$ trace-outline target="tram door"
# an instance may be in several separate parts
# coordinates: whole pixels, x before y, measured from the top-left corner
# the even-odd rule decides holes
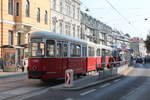
[[[63,46],[63,43],[61,42],[57,42],[56,49],[56,54],[57,62],[55,62],[59,65],[57,66],[59,71],[58,72],[62,73],[63,69],[62,66],[63,68],[63,60],[62,55],[63,57],[62,52],[63,54],[63,48],[62,50]]]
[[[53,40],[47,40],[47,54],[49,61],[48,59],[46,64],[50,67],[48,67],[48,71],[52,73],[55,72],[53,73],[58,73],[58,74],[62,73],[62,49],[63,45],[62,47],[62,42],[57,42]]]
[[[61,47],[62,55],[62,66],[61,64],[62,68],[62,72],[65,73],[65,71],[68,67],[68,43],[66,42],[62,42],[62,49]]]

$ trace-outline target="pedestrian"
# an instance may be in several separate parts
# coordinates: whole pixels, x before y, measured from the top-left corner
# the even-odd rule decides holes
[[[21,67],[22,71],[23,73],[24,71],[24,66]]]

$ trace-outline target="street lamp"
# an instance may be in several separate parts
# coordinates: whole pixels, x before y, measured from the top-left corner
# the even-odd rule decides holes
[[[144,20],[148,20],[146,17]]]
[[[89,9],[87,7],[85,11],[89,12]]]

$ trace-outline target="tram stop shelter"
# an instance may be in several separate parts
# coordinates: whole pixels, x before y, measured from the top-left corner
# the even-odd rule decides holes
[[[16,53],[17,49],[23,49],[24,47],[12,45],[4,45],[0,47],[2,51],[2,57],[0,59],[0,69],[1,69],[5,72],[13,72],[17,71],[16,60],[16,55],[17,51]]]

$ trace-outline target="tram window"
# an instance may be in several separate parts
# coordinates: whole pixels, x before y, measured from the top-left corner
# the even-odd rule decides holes
[[[106,50],[106,56],[110,56],[111,54],[112,53],[108,50]]]
[[[57,43],[57,48],[56,53],[57,57],[61,57],[63,55],[61,53],[63,52],[61,51],[62,49],[61,43]]]
[[[95,53],[94,55],[94,47],[88,47],[88,52],[90,57],[94,57]]]
[[[97,53],[96,51],[97,55],[97,56],[101,56],[100,53],[100,49],[97,49]]]
[[[63,48],[64,46],[63,52],[63,56],[66,57],[68,56],[68,46],[69,45],[65,44],[64,44]]]
[[[82,56],[85,57],[87,56],[87,52],[86,47],[82,47]]]
[[[71,53],[71,57],[80,57],[81,55],[81,46],[80,45],[72,44],[71,44],[71,51],[70,49]]]
[[[45,48],[44,43],[32,43],[32,47],[31,51],[32,49],[31,53],[32,57],[40,57],[45,55]]]
[[[50,57],[54,57],[55,55],[55,41],[53,40],[47,40],[46,44],[47,46],[47,47],[46,51],[47,49],[46,53],[47,51],[47,56]]]
[[[104,49],[102,49],[102,57],[105,57],[106,55],[106,50]]]

